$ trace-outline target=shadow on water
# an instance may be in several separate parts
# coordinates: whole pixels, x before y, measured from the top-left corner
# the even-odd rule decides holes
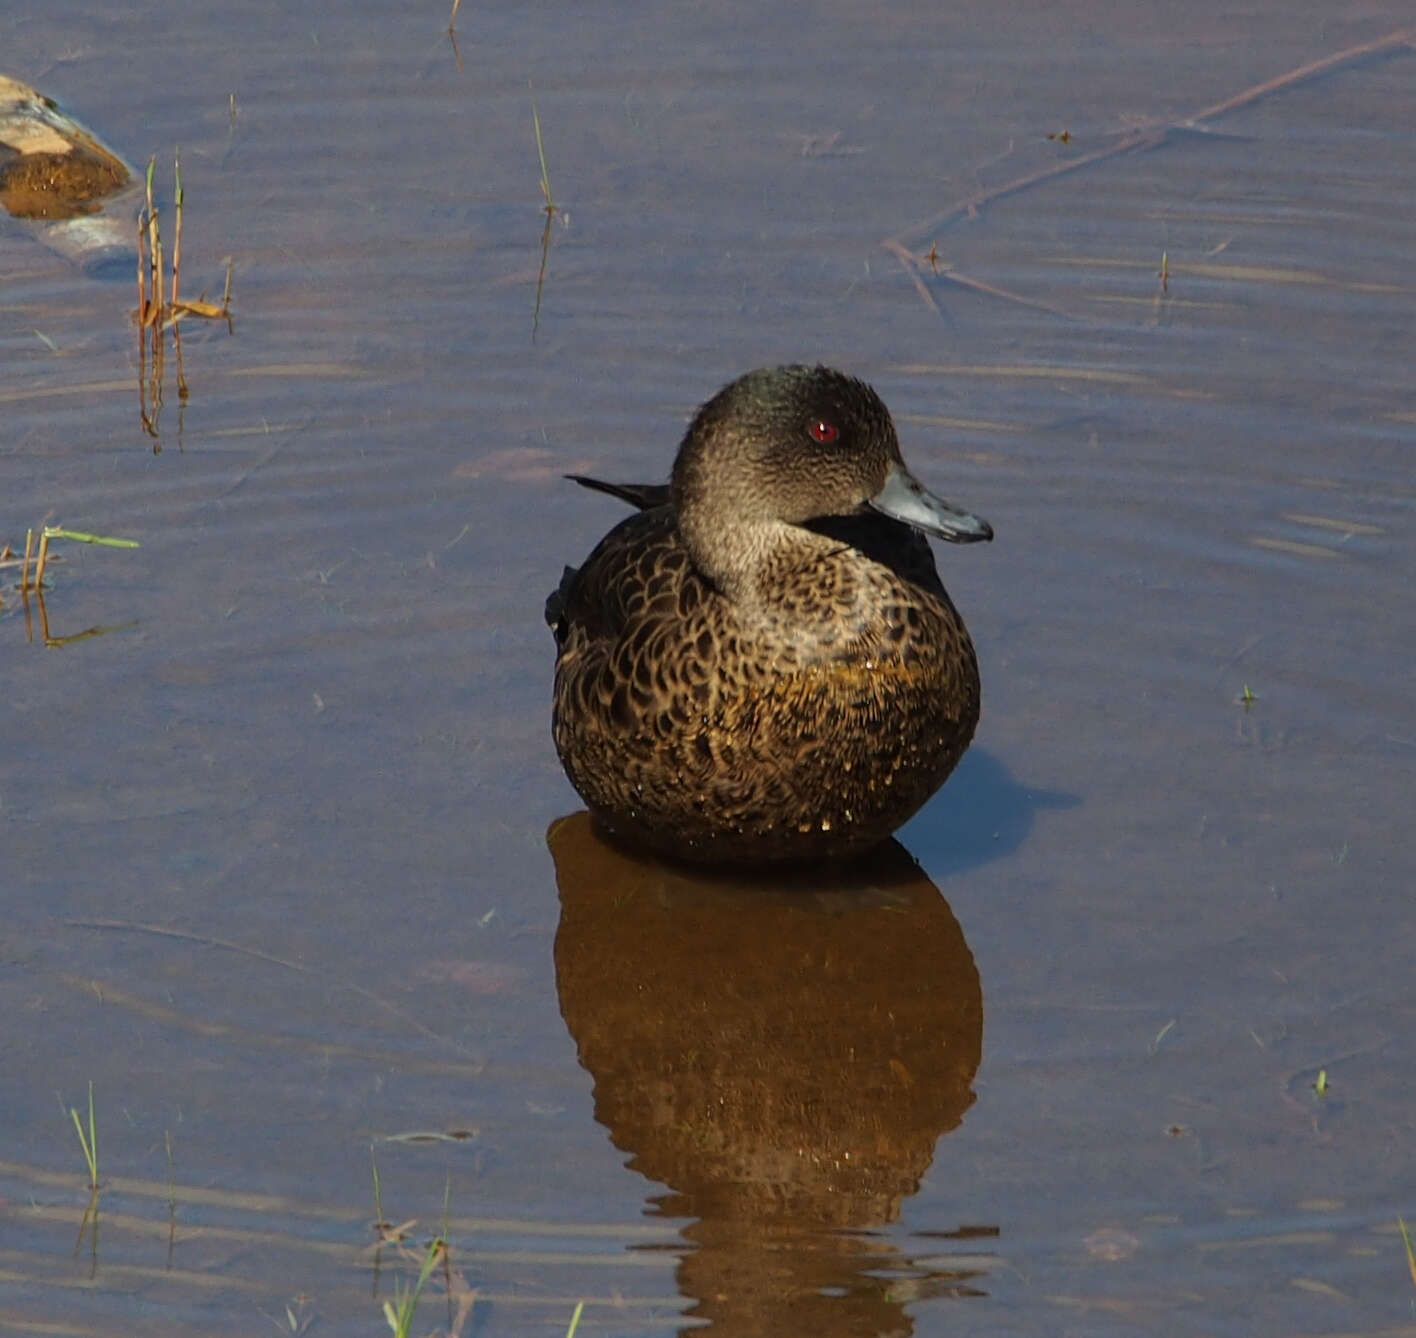
[[[1038,812],[1073,809],[1083,802],[1078,796],[1065,792],[1031,789],[1019,784],[999,758],[975,746],[965,755],[941,795],[935,797],[909,828],[912,845],[934,875],[949,878],[1018,850],[1029,835]]]
[[[996,1228],[962,1228],[933,1237],[925,1259],[874,1230],[895,1223],[932,1161],[937,1140],[957,1127],[974,1101],[972,1082],[981,1058],[983,1007],[979,975],[960,926],[938,889],[897,842],[831,873],[774,875],[771,880],[703,874],[609,845],[582,813],[554,822],[548,834],[562,903],[554,959],[561,1012],[594,1085],[594,1114],[635,1171],[668,1189],[649,1198],[654,1215],[691,1218],[676,1279],[693,1315],[725,1334],[909,1333],[913,1327],[904,1306],[931,1296],[976,1295],[990,1256],[971,1253],[965,1242],[997,1235]]]

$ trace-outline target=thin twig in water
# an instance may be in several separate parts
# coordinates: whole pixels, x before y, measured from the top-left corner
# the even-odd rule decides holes
[[[939,213],[880,243],[898,258],[933,311],[940,310],[923,284],[911,243],[948,228],[962,219],[975,216],[988,206],[1053,179],[1127,153],[1149,151],[1165,143],[1178,131],[1204,129],[1201,123],[1252,104],[1272,94],[1366,58],[1391,52],[1403,47],[1416,49],[1416,28],[1406,28],[1342,50],[1300,66],[1201,109],[1187,117],[1171,121],[1154,121],[1128,132],[1108,146],[1042,168],[995,187],[983,189]],[[951,270],[949,278],[970,287],[979,286]],[[1000,290],[992,290],[995,295],[1021,300]],[[990,291],[986,285],[978,290]]]
[[[164,1135],[168,1174],[168,1194],[169,1222],[167,1268],[171,1269],[175,1241],[176,1211],[177,1201],[173,1163],[173,1142],[170,1130],[166,1130]]]
[[[1412,1240],[1406,1224],[1402,1217],[1398,1217],[1398,1224],[1403,1241],[1410,1275],[1414,1286],[1416,1286],[1416,1251],[1413,1247]]]
[[[66,927],[144,934],[216,948],[269,963],[302,974],[311,974],[311,968],[296,961],[241,944],[225,938],[203,935],[159,925],[113,919],[74,919],[65,921]],[[467,1057],[471,1052],[462,1043],[431,1028],[418,1017],[364,986],[349,981],[338,981],[341,985],[398,1019],[429,1039],[437,1041]]]
[[[154,452],[161,449],[158,427],[163,403],[166,331],[171,328],[176,352],[178,396],[184,410],[189,397],[180,337],[180,322],[185,316],[225,320],[229,334],[234,329],[230,309],[231,259],[227,257],[225,285],[221,306],[205,301],[205,293],[195,300],[181,297],[180,278],[185,210],[185,193],[181,175],[180,150],[174,150],[174,228],[171,269],[170,301],[164,294],[164,268],[160,229],[160,213],[154,191],[155,159],[149,159],[145,179],[145,202],[138,215],[138,301],[140,422],[153,441]],[[180,449],[183,417],[179,409],[178,440]]]
[[[165,306],[162,249],[160,233],[159,212],[154,202],[153,186],[155,166],[155,157],[149,160],[146,176],[146,200],[149,236],[149,253],[152,277],[153,311],[153,322],[160,321]]]
[[[556,208],[550,185],[540,122],[534,94],[532,98],[533,122],[541,172],[541,187],[545,203],[544,207],[547,213],[553,214]]]
[[[175,313],[179,305],[179,289],[183,210],[183,194],[180,171],[180,152],[174,152],[174,179],[175,233],[172,266],[171,303],[174,313],[174,325],[176,320]]]
[[[541,239],[541,250],[533,318],[533,345],[536,341],[539,328],[539,314],[541,309],[543,288],[548,260],[549,245],[554,215],[548,212]]]
[[[1028,298],[1010,291],[960,273],[950,268],[941,271],[936,268],[932,271],[938,279],[972,290],[1067,319],[1075,319],[1071,314],[1060,308],[1036,299]],[[924,281],[921,267],[929,256],[919,257],[894,239],[888,239],[881,245],[896,257],[909,274],[916,288],[936,315],[944,316]]]
[[[550,183],[538,112],[533,92],[532,99],[533,122],[541,174],[540,181],[544,201],[543,210],[547,217],[541,239],[541,253],[533,317],[533,345],[536,341],[539,328],[539,320],[552,226],[557,212]]]
[[[99,1189],[98,1168],[98,1149],[92,1080],[88,1085],[88,1113],[87,1134],[77,1109],[71,1107],[69,1112],[75,1126],[89,1174],[89,1188],[95,1192]]]

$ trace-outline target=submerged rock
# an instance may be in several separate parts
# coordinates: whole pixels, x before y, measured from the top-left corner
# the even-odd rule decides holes
[[[81,125],[60,111],[54,101],[22,82],[0,74],[0,205],[13,217],[30,222],[39,240],[92,273],[132,272],[137,262],[132,209],[139,191],[128,165]]]

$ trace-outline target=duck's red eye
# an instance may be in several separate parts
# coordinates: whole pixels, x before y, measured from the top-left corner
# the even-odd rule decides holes
[[[819,443],[827,444],[836,441],[839,435],[838,429],[833,423],[826,420],[816,420],[811,423],[809,430],[813,439]]]

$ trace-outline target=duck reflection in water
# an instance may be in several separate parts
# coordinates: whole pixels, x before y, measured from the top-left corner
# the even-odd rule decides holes
[[[677,1281],[695,1319],[710,1320],[717,1334],[906,1334],[913,1330],[904,1305],[937,1295],[976,1294],[990,1258],[964,1242],[991,1229],[931,1232],[930,1260],[903,1253],[897,1240],[867,1232],[894,1223],[931,1163],[937,1139],[957,1126],[974,1099],[971,1086],[981,1055],[982,1000],[979,976],[959,925],[941,894],[898,842],[822,873],[706,874],[613,846],[583,813],[553,823],[548,836],[562,901],[554,958],[562,1015],[594,1084],[594,1113],[634,1170],[668,1188],[652,1200],[656,1214],[697,1219],[681,1233],[694,1247],[680,1262]]]

